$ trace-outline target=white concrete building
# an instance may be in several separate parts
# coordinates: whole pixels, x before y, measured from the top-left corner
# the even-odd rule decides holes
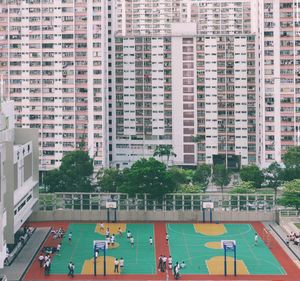
[[[214,164],[222,162],[228,166],[235,167],[257,162],[257,136],[258,116],[255,111],[258,106],[257,82],[258,70],[258,52],[256,30],[257,8],[251,1],[193,1],[189,0],[181,1],[119,1],[117,7],[117,18],[115,44],[115,91],[113,127],[113,161],[111,165],[125,167],[140,158],[153,155],[156,145],[171,145],[178,157],[171,159],[171,163],[179,165],[196,165],[200,163]]]
[[[33,0],[28,1],[19,0],[1,1],[0,2],[0,75],[4,77],[6,93],[9,98],[15,101],[16,127],[39,129],[40,158],[40,169],[45,170],[59,167],[61,158],[68,152],[72,151],[83,144],[85,148],[93,159],[96,168],[108,165],[108,115],[109,90],[111,82],[109,78],[109,39],[111,32],[111,0],[76,1],[72,0],[51,0],[47,1]]]
[[[0,219],[0,268],[3,267],[3,263],[6,256],[6,245],[10,244],[14,244],[14,235],[31,214],[38,199],[38,133],[37,129],[24,129],[14,128],[14,105],[12,100],[8,102],[1,102],[0,115]]]

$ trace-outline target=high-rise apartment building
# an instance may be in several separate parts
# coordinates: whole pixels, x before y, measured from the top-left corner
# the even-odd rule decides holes
[[[0,71],[5,82],[6,96],[15,101],[16,125],[25,128],[39,128],[40,158],[40,168],[45,169],[58,167],[61,159],[64,154],[81,146],[85,147],[93,158],[96,167],[108,164],[108,158],[106,137],[108,133],[108,80],[109,38],[111,31],[110,15],[111,9],[110,0],[77,1],[71,0],[2,0],[0,20],[1,59]]]
[[[1,4],[0,27],[0,71],[4,81],[5,95],[15,101],[16,124],[25,128],[39,128],[40,169],[48,169],[59,166],[62,155],[83,145],[94,160],[96,170],[103,166],[127,167],[139,158],[152,156],[156,145],[171,145],[178,156],[170,159],[170,163],[181,165],[195,165],[199,163],[222,163],[234,167],[255,163],[265,167],[274,161],[281,162],[281,157],[289,146],[300,144],[299,75],[299,2],[294,0],[93,0],[2,0]]]
[[[179,165],[195,165],[200,162],[210,164],[223,162],[228,166],[236,166],[256,163],[258,115],[256,113],[258,99],[256,83],[257,71],[257,43],[255,19],[256,7],[249,1],[146,1],[119,1],[117,7],[117,26],[114,48],[115,46],[115,109],[113,165],[126,166],[142,157],[152,155],[156,145],[171,145],[178,157],[171,159],[173,163]]]
[[[261,72],[260,79],[261,83],[260,87],[260,99],[261,111],[260,122],[261,150],[259,154],[260,162],[263,167],[267,166],[274,161],[281,162],[282,156],[290,146],[300,145],[300,1],[285,0],[275,1],[266,0],[264,1],[259,1],[260,9],[260,23],[259,27],[260,41],[260,68]]]

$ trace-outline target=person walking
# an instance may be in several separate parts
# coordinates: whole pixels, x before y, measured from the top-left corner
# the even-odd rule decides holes
[[[117,258],[116,258],[114,262],[114,273],[119,273],[119,262]]]
[[[150,235],[149,241],[151,247],[153,243],[153,240],[151,236]]]
[[[51,261],[50,258],[48,258],[44,265],[45,275],[46,276],[50,275],[50,265]]]
[[[162,265],[162,272],[166,271],[166,269],[167,257],[164,255],[162,259],[163,264]]]
[[[41,268],[43,267],[44,259],[44,255],[41,253],[38,259],[39,260],[39,264]]]
[[[71,277],[74,277],[74,274],[75,266],[73,262],[71,262],[71,274],[70,272]]]

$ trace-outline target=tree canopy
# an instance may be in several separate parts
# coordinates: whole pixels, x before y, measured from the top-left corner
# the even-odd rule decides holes
[[[256,191],[254,186],[253,186],[252,182],[243,182],[243,181],[239,183],[235,186],[234,187],[230,192],[231,193],[235,193],[233,194],[237,193],[242,194],[255,193],[255,191]]]
[[[296,208],[298,211],[300,208],[300,179],[295,179],[295,180],[288,182],[285,183],[284,186],[282,197],[280,198],[279,203],[283,205],[283,206]]]
[[[161,158],[162,160],[165,155],[167,158],[167,164],[168,166],[169,158],[172,156],[176,157],[176,154],[174,153],[172,145],[159,145],[157,146],[156,147],[153,156],[155,157],[157,156]]]
[[[285,166],[284,176],[285,180],[289,181],[291,180],[300,178],[300,146],[293,146],[295,147],[290,147],[283,157],[283,162]]]
[[[97,177],[99,190],[102,192],[118,192],[123,183],[124,179],[123,171],[115,168],[108,168],[106,169],[102,169],[98,172]]]
[[[259,188],[261,187],[261,185],[264,181],[264,175],[262,171],[260,170],[258,166],[254,165],[250,165],[241,168],[240,173],[241,180],[247,182],[252,182],[254,186],[254,187]]]
[[[44,178],[44,183],[47,191],[52,192],[89,192],[94,191],[91,182],[91,177],[93,173],[93,160],[89,156],[87,152],[80,150],[76,151],[70,152],[63,157],[60,168],[47,172]]]
[[[124,182],[121,188],[120,187],[120,192],[124,192],[130,194],[128,195],[133,196],[136,194],[147,193],[151,194],[154,199],[161,199],[165,193],[169,193],[174,191],[175,185],[170,173],[168,172],[165,164],[153,158],[146,159],[142,158],[133,164],[130,169],[126,170],[124,177]]]
[[[230,182],[230,176],[228,171],[225,166],[226,165],[220,164],[218,164],[213,167],[213,171],[212,180],[216,185],[221,187],[222,192],[223,194],[223,190],[224,186],[227,186]]]
[[[197,167],[193,176],[193,182],[199,183],[200,184],[206,187],[208,186],[209,180],[211,176],[211,166],[204,164],[198,166]]]

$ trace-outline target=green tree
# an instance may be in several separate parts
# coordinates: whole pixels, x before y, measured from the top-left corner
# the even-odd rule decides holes
[[[221,187],[222,197],[223,197],[224,186],[227,186],[230,182],[230,176],[228,171],[225,166],[226,165],[218,164],[213,167],[213,173],[212,180],[216,185]]]
[[[280,165],[276,162],[271,163],[268,168],[264,170],[264,176],[267,186],[274,189],[275,197],[275,202],[277,199],[278,187],[282,184],[283,174],[283,170]]]
[[[188,184],[184,184],[180,185],[179,190],[178,188],[178,192],[185,193],[195,193],[204,192],[206,188],[205,186],[198,184],[194,184],[190,183]]]
[[[175,156],[178,156],[174,153],[172,145],[160,145],[156,146],[153,156],[155,157],[157,156],[161,158],[162,161],[163,159],[163,157],[166,156],[167,158],[167,165],[168,167],[169,160],[171,156],[177,157]]]
[[[102,192],[118,192],[123,183],[124,179],[123,173],[121,170],[114,168],[110,168],[106,169],[102,169],[98,172],[97,177],[99,190]]]
[[[45,186],[48,192],[90,192],[94,190],[91,183],[91,179],[93,172],[93,160],[89,156],[87,152],[80,150],[78,151],[74,151],[67,154],[63,157],[60,168],[47,172],[44,179]]]
[[[244,181],[248,181],[252,182],[255,188],[260,188],[264,180],[264,175],[262,171],[260,170],[258,166],[254,165],[250,165],[248,166],[242,167],[240,171],[240,176],[243,182]]]
[[[153,199],[162,199],[164,194],[169,193],[174,191],[175,185],[170,173],[168,172],[165,164],[153,158],[146,159],[142,158],[134,163],[127,171],[124,176],[124,182],[119,191],[127,193],[131,196],[138,194],[146,193],[151,194]]]
[[[169,175],[172,180],[175,186],[174,189],[175,192],[178,189],[180,185],[188,183],[189,181],[185,172],[186,171],[175,166],[172,166],[168,171]]]
[[[237,193],[242,194],[255,193],[255,191],[256,191],[254,186],[253,186],[252,182],[243,182],[243,181],[234,186],[234,188],[229,192],[235,194]]]
[[[284,206],[289,207],[293,207],[297,209],[299,212],[300,204],[300,179],[295,179],[295,180],[288,182],[285,183],[284,186],[282,197],[279,199],[279,203]]]
[[[285,166],[284,176],[285,180],[289,181],[291,180],[300,178],[300,146],[295,146],[290,148],[289,148],[287,152],[284,154],[283,158],[283,162]]]
[[[204,164],[198,166],[197,167],[193,176],[193,182],[195,182],[200,184],[203,186],[207,187],[209,180],[211,176],[211,166]]]

